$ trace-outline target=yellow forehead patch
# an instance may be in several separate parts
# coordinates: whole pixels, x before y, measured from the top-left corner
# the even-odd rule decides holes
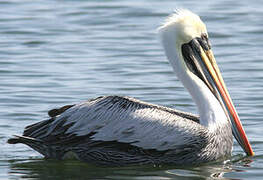
[[[175,13],[168,17],[165,22],[165,23],[158,29],[162,31],[164,30],[173,31],[176,33],[177,39],[181,41],[182,42],[186,42],[196,37],[200,37],[202,33],[207,33],[206,27],[204,23],[202,21],[199,16],[186,9],[183,9],[175,11]]]

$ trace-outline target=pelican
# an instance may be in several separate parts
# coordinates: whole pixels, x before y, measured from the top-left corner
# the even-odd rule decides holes
[[[182,9],[169,16],[159,29],[159,33],[166,55],[178,78],[189,92],[198,109],[199,116],[169,108],[148,103],[130,97],[112,96],[102,96],[77,104],[64,106],[60,108],[48,111],[50,118],[26,127],[22,136],[16,135],[7,142],[11,144],[22,143],[29,146],[46,157],[61,160],[71,158],[94,164],[119,166],[141,164],[154,164],[193,165],[223,159],[231,156],[233,144],[232,133],[247,155],[253,156],[254,154],[233,104],[214,57],[205,24],[201,20],[199,16],[186,9]]]

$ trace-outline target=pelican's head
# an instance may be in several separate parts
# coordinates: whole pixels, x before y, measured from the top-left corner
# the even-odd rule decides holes
[[[162,41],[167,57],[175,70],[176,74],[180,77],[180,73],[181,69],[188,71],[187,65],[184,60],[183,53],[183,45],[192,43],[196,43],[203,46],[204,49],[211,49],[211,46],[208,40],[208,35],[205,24],[202,21],[199,16],[186,9],[182,9],[175,11],[175,13],[169,16],[166,20],[164,24],[159,28],[159,32],[161,35]]]
[[[187,10],[181,9],[183,10],[177,10],[175,13],[168,17],[164,24],[159,29],[166,55],[171,65],[172,65],[177,76],[183,83],[190,92],[198,101],[199,96],[206,96],[213,99],[214,104],[219,104],[222,108],[219,107],[223,113],[230,121],[232,125],[232,130],[233,134],[241,146],[248,155],[254,155],[254,153],[244,131],[239,118],[226,87],[214,57],[208,37],[206,26],[199,17],[199,16]],[[195,92],[199,95],[193,95]]]
[[[176,43],[181,45],[190,41],[195,38],[204,36],[205,34],[207,37],[207,32],[205,24],[202,21],[199,16],[186,9],[182,9],[175,11],[175,13],[169,16],[166,20],[164,24],[159,28],[160,32],[168,31],[173,34],[174,37],[176,37]],[[164,33],[162,34],[165,35]]]

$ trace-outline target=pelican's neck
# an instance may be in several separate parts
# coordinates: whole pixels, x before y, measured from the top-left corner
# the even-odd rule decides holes
[[[178,77],[181,81],[187,90],[188,90],[197,106],[200,117],[200,124],[201,124],[207,127],[212,130],[226,123],[228,123],[228,120],[226,115],[220,103],[209,89],[203,82],[203,81],[189,71],[184,71],[186,72],[181,72],[179,76]]]

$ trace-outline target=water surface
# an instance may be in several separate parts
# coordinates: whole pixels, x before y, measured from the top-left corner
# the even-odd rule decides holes
[[[224,1],[214,1],[204,0],[201,4],[197,1],[150,0],[132,1],[127,0],[61,1],[45,1],[8,0],[0,2],[0,115],[0,179],[36,178],[43,179],[77,179],[81,178],[114,179],[207,179],[211,178],[228,179],[261,179],[263,172],[262,112],[263,104],[263,64],[262,57],[263,38],[262,3],[255,0],[245,1],[228,0]],[[43,159],[41,155],[23,145],[12,145],[6,144],[6,140],[13,134],[21,134],[25,126],[43,119],[48,118],[47,113],[49,109],[86,100],[97,96],[114,94],[131,96],[149,102],[191,112],[196,113],[196,108],[189,95],[176,78],[164,55],[156,30],[161,23],[176,7],[188,8],[200,15],[207,25],[216,58],[245,129],[256,154],[254,157],[245,157],[243,152],[239,146],[235,144],[232,158],[226,163],[220,162],[199,167],[156,167],[150,166],[114,168],[96,167],[73,161],[48,161]]]

